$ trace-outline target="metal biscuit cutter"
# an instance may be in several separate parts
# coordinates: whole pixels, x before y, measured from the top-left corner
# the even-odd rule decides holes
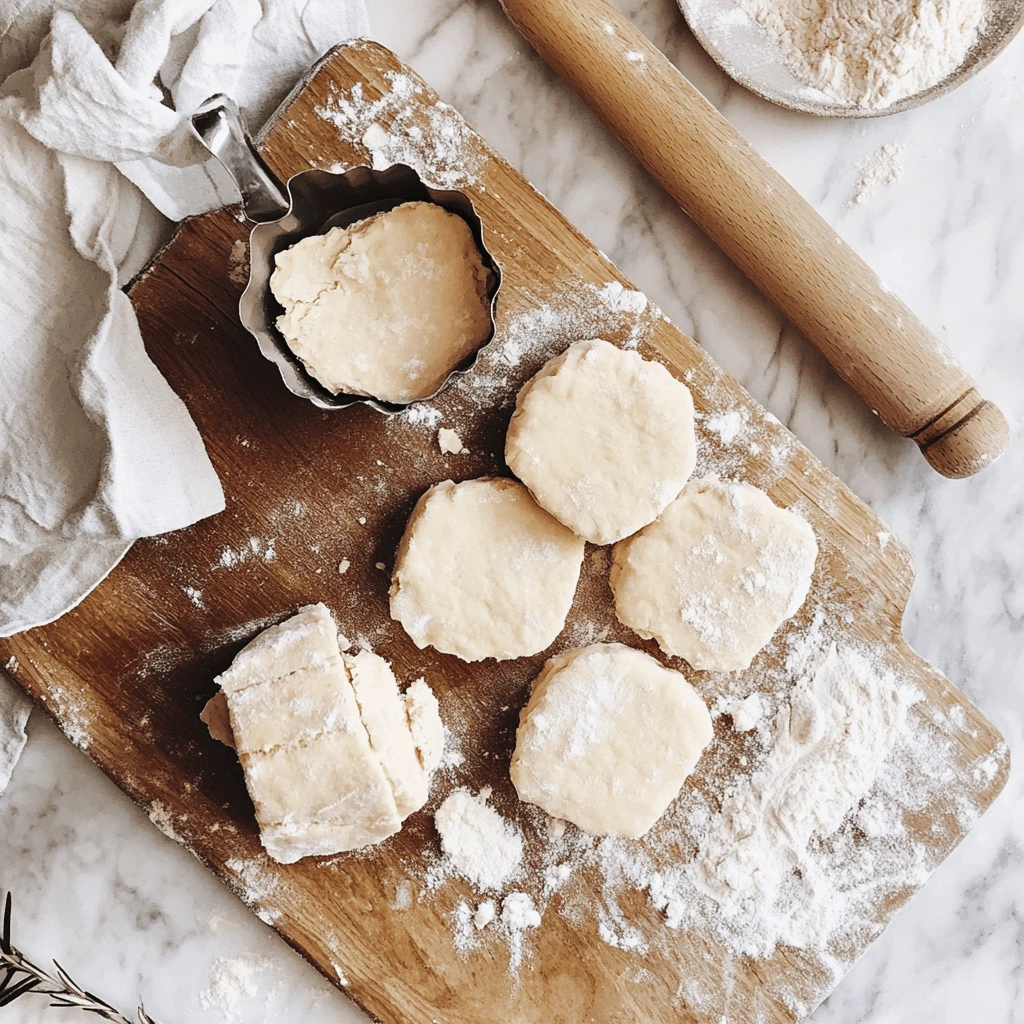
[[[363,395],[332,392],[310,375],[277,328],[276,319],[284,311],[271,292],[268,282],[275,267],[275,255],[305,237],[349,225],[412,200],[432,202],[461,217],[468,224],[489,275],[490,333],[472,354],[454,368],[434,394],[413,401],[428,401],[445,388],[453,377],[467,373],[494,336],[496,300],[501,278],[500,269],[484,245],[480,220],[469,198],[463,192],[437,190],[427,185],[413,168],[400,163],[379,171],[362,165],[341,173],[312,169],[293,175],[283,185],[261,159],[243,126],[236,103],[221,93],[206,100],[190,118],[202,142],[232,175],[241,193],[243,213],[252,225],[249,241],[249,279],[239,301],[239,321],[255,338],[264,357],[276,364],[288,390],[324,409],[340,409],[361,403],[387,415],[403,411],[410,403],[394,403]]]

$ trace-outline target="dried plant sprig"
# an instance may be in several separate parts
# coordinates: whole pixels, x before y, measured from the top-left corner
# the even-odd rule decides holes
[[[78,1008],[96,1015],[115,1024],[156,1024],[141,1005],[137,1011],[137,1022],[124,1016],[103,1000],[80,987],[55,960],[53,976],[27,959],[11,942],[12,895],[7,893],[5,901],[2,932],[0,932],[0,1007],[8,1005],[21,996],[31,993],[48,997],[53,1007]]]

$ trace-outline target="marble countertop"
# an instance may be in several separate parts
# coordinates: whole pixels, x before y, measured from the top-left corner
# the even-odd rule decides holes
[[[1011,420],[1015,441],[1002,460],[976,479],[951,483],[931,472],[912,443],[895,438],[661,192],[506,23],[496,0],[371,0],[373,35],[412,65],[668,314],[882,516],[913,551],[918,575],[905,623],[909,642],[967,692],[1003,732],[1017,757],[1024,749],[1024,535],[1024,450],[1017,428],[1024,418],[1024,33],[990,68],[951,95],[899,116],[865,121],[824,121],[774,108],[729,82],[695,44],[671,0],[631,0],[621,5],[635,21],[949,345]],[[55,958],[106,998],[127,1009],[140,994],[161,1022],[361,1022],[367,1019],[182,849],[160,833],[41,713],[32,717],[29,746],[0,805],[0,885],[16,892],[15,939],[26,952]],[[1019,1023],[1024,1017],[1020,971],[1024,913],[1024,784],[1018,768],[1000,800],[812,1018],[818,1024]],[[903,177],[851,204],[863,166],[887,143],[902,146]],[[39,1002],[25,999],[3,1011],[3,1020],[21,1024],[56,1017]]]

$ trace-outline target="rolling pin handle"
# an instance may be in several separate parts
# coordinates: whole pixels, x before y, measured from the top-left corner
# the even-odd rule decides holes
[[[943,415],[913,436],[931,467],[947,478],[959,479],[971,476],[988,466],[1004,452],[1009,443],[1009,425],[1002,411],[993,402],[983,399],[973,387],[957,404],[950,414]]]

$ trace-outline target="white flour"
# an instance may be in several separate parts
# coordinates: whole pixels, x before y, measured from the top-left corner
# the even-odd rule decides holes
[[[858,178],[854,192],[849,202],[850,207],[862,206],[880,187],[896,185],[901,179],[903,172],[903,146],[898,143],[885,143],[870,158],[860,165]]]
[[[233,958],[218,956],[211,967],[207,986],[199,996],[203,1008],[219,1010],[225,1024],[243,1019],[241,1012],[244,1003],[257,995],[258,985],[255,978],[270,966],[269,961],[261,957],[243,957]]]
[[[482,160],[474,132],[451,106],[441,101],[426,105],[422,100],[423,88],[409,75],[388,71],[389,90],[375,101],[365,99],[361,82],[344,92],[333,89],[325,105],[316,109],[318,116],[337,127],[345,139],[359,139],[367,153],[371,167],[380,171],[395,164],[405,164],[414,168],[428,184],[443,189],[459,188],[476,183]]]
[[[479,888],[485,890],[496,890],[518,875],[523,857],[523,840],[521,834],[487,803],[491,790],[485,787],[476,797],[467,789],[460,788],[451,793],[435,813],[435,820],[447,866]]]
[[[779,711],[771,727],[771,749],[760,768],[726,792],[720,812],[711,821],[694,863],[686,869],[689,878],[701,892],[712,898],[751,956],[768,956],[780,941],[799,948],[821,948],[836,925],[831,915],[840,908],[836,900],[813,899],[828,887],[808,853],[812,838],[833,836],[853,807],[870,789],[905,723],[908,704],[921,696],[904,692],[893,679],[878,675],[853,652],[838,653],[835,644],[813,679],[799,684],[789,706]],[[799,890],[797,914],[776,912],[784,885]],[[793,907],[793,893],[787,892],[787,900]]]
[[[942,81],[961,65],[976,39],[985,13],[985,0],[738,0],[739,5],[781,50],[785,62],[799,79],[837,101],[879,110]]]

